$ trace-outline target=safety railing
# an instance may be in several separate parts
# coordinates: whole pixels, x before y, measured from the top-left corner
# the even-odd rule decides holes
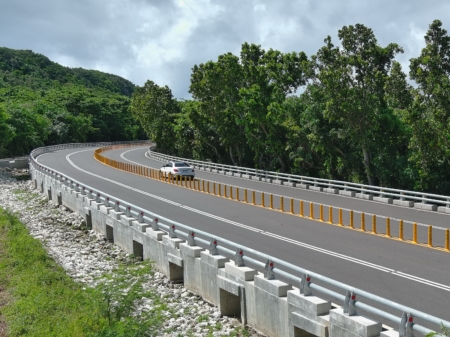
[[[66,186],[97,202],[133,217],[140,223],[146,223],[156,230],[161,229],[169,233],[172,237],[176,236],[188,241],[192,245],[197,245],[209,250],[212,255],[220,254],[233,260],[238,264],[244,262],[265,273],[266,277],[273,275],[289,282],[300,289],[305,296],[312,295],[313,291],[323,294],[334,299],[343,304],[344,312],[350,315],[355,315],[358,309],[385,319],[398,325],[401,337],[408,331],[414,331],[425,335],[438,329],[440,325],[450,326],[450,322],[440,318],[395,302],[330,278],[261,252],[226,239],[172,220],[156,213],[139,207],[117,197],[100,191],[37,162],[36,158],[40,154],[67,148],[54,146],[47,149],[35,149],[30,156],[30,165],[33,170],[51,177]],[[101,155],[102,150],[95,151],[97,159],[106,164],[128,172],[155,179],[163,179],[160,171],[146,167],[112,160]],[[122,143],[90,143],[89,145],[83,144],[71,144],[71,147],[92,147],[105,145],[112,150],[113,146],[131,145]],[[375,303],[378,307],[362,302],[363,298]],[[422,324],[415,324],[414,319],[418,319]],[[383,308],[390,308],[389,312]],[[390,312],[397,312],[396,316]],[[133,143],[137,146],[141,143]],[[333,288],[342,292],[336,292]]]
[[[319,178],[314,178],[305,176],[261,170],[249,168],[227,165],[195,160],[167,155],[153,151],[150,147],[148,153],[152,158],[161,161],[184,161],[197,169],[213,171],[218,173],[231,174],[246,178],[254,177],[268,182],[283,183],[293,183],[300,187],[316,189],[320,188],[327,189],[333,193],[342,194],[349,196],[354,196],[364,198],[364,195],[379,198],[383,198],[385,202],[391,203],[395,200],[404,203],[398,203],[405,206],[421,208],[426,208],[430,210],[438,210],[443,212],[450,213],[450,196],[446,196],[384,187],[376,186]],[[422,205],[439,205],[442,207],[427,207]]]

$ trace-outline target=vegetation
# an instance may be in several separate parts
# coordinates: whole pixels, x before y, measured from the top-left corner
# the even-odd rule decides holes
[[[135,89],[133,83],[117,76],[91,70],[67,68],[51,61],[45,56],[28,51],[0,48],[0,157],[27,155],[32,149],[40,146],[72,142],[101,141],[111,141],[141,139],[145,137],[143,130],[128,111],[131,96]]]
[[[180,156],[223,163],[368,184],[450,194],[450,172],[447,168],[450,162],[450,38],[437,19],[430,26],[425,36],[425,47],[417,58],[410,59],[409,79],[394,57],[404,50],[394,42],[380,47],[372,29],[360,24],[344,27],[338,32],[339,46],[334,45],[330,35],[316,54],[309,58],[302,52],[282,53],[272,49],[267,51],[256,45],[244,43],[239,57],[230,53],[219,56],[217,60],[194,66],[192,70],[190,90],[193,100],[176,100],[168,87],[161,87],[150,81],[134,92],[129,109],[162,151]]]
[[[48,256],[40,241],[31,237],[23,224],[14,216],[0,209],[0,253],[2,257],[0,264],[0,287],[3,299],[7,299],[6,306],[0,308],[0,317],[4,316],[8,330],[8,336],[72,336],[137,337],[154,335],[161,327],[165,319],[163,314],[167,307],[163,300],[158,294],[143,290],[142,284],[148,280],[148,276],[151,272],[151,265],[147,262],[124,265],[112,274],[108,274],[101,278],[96,288],[84,288],[82,284],[74,282],[54,260]],[[152,301],[152,309],[137,315],[133,314],[137,306],[142,302],[144,297]]]

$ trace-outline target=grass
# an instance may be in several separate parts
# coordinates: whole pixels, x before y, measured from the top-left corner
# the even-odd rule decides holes
[[[147,281],[152,268],[149,262],[131,263],[122,266],[113,273],[104,275],[99,281],[99,285],[92,289],[72,280],[58,264],[47,254],[40,241],[31,237],[23,224],[13,215],[0,208],[0,290],[0,324],[7,327],[8,336],[54,336],[63,337],[67,336],[134,337],[154,335],[161,327],[164,320],[163,310],[166,309],[163,300],[156,294],[143,290],[142,284]],[[133,314],[137,306],[143,301],[144,296],[152,301],[152,308],[137,316]]]

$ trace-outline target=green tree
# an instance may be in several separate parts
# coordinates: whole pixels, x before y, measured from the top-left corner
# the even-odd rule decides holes
[[[332,44],[330,35],[325,40],[325,44],[312,59],[311,77],[316,85],[321,85],[326,96],[325,116],[331,121],[338,121],[341,126],[341,136],[349,139],[357,147],[361,149],[363,162],[368,183],[374,185],[373,170],[371,163],[371,149],[376,148],[376,144],[380,138],[380,124],[391,112],[388,108],[385,97],[385,86],[392,63],[396,54],[404,50],[396,44],[392,43],[385,47],[379,46],[372,30],[359,23],[354,26],[345,26],[337,33],[341,43],[341,47],[336,47]]]
[[[414,99],[409,110],[408,119],[413,131],[411,142],[412,153],[411,160],[417,168],[420,177],[415,188],[429,190],[444,193],[450,190],[448,167],[450,163],[450,39],[440,20],[434,20],[425,36],[426,47],[422,49],[420,56],[410,60],[410,76],[417,84],[417,88],[413,91]]]
[[[6,109],[5,109],[3,104],[0,104],[0,158],[4,156],[6,153],[6,149],[14,137],[15,135],[13,128],[9,125],[8,121],[9,117],[6,113]]]
[[[130,110],[134,117],[138,120],[148,136],[152,141],[156,143],[158,148],[163,152],[170,153],[174,153],[174,145],[175,141],[174,134],[174,121],[180,110],[178,102],[174,99],[171,91],[168,86],[161,87],[149,80],[143,87],[139,87],[133,94],[130,106]]]

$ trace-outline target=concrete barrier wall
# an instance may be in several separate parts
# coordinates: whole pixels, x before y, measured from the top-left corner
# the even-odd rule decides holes
[[[21,169],[28,168],[29,162],[28,157],[24,158],[10,159],[4,159],[0,160],[0,168],[3,168],[8,167],[12,169],[15,168]]]
[[[165,231],[154,231],[148,223],[141,223],[121,212],[117,212],[112,208],[66,186],[41,172],[31,169],[31,175],[37,189],[63,205],[85,217],[86,223],[96,231],[103,234],[127,252],[154,261],[155,268],[165,274],[172,281],[183,281],[185,287],[218,307],[223,315],[236,317],[246,324],[266,335],[283,337],[326,336],[337,337],[358,336],[398,336],[397,332],[391,331],[386,335],[382,330],[381,324],[360,316],[347,316],[340,307],[333,307],[331,303],[316,296],[306,296],[300,293],[299,289],[276,279],[268,280],[263,274],[246,266],[240,267],[226,257],[218,255],[211,255],[209,251],[197,246],[190,246],[182,239],[169,237]]]

